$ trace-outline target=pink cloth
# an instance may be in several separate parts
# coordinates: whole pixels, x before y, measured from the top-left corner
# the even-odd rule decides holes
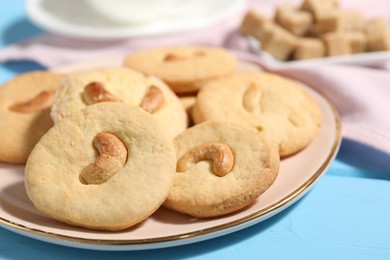
[[[177,44],[196,44],[210,46],[218,46],[228,48],[236,53],[239,58],[255,62],[270,70],[298,80],[314,88],[330,100],[340,112],[343,124],[343,137],[369,146],[390,155],[390,75],[385,66],[381,69],[374,69],[359,67],[335,65],[326,65],[306,67],[293,67],[281,69],[270,68],[259,56],[250,52],[247,41],[238,33],[237,29],[245,12],[239,12],[235,16],[203,29],[173,35],[157,37],[129,39],[124,41],[100,42],[70,39],[56,35],[45,34],[18,44],[11,45],[0,51],[0,62],[12,60],[33,60],[50,68],[68,63],[89,59],[95,59],[123,55],[138,49]],[[342,1],[344,7],[354,6],[363,9],[367,15],[383,15],[388,18],[390,9],[382,8],[387,6],[387,0],[377,0],[374,5],[370,0]],[[268,14],[272,13],[274,6],[282,2],[281,0],[267,1],[249,1],[249,8],[257,9]]]

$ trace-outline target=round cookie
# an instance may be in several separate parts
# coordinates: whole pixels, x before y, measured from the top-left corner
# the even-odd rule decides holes
[[[252,128],[232,123],[219,121],[210,121],[195,126],[188,129],[174,139],[177,152],[177,167],[172,188],[167,199],[163,205],[170,209],[196,217],[204,218],[220,216],[236,211],[250,204],[271,186],[279,171],[280,160],[276,146],[264,139],[262,135]]]
[[[187,115],[178,98],[169,88],[164,82],[154,77],[146,77],[140,73],[127,68],[107,68],[80,72],[69,76],[63,83],[57,91],[53,105],[51,114],[54,122],[58,122],[59,120],[72,114],[94,103],[86,99],[85,91],[87,86],[103,88],[109,98],[101,101],[118,101],[141,106],[149,97],[149,104],[157,104],[154,110],[150,112],[157,118],[167,126],[173,138],[187,128]],[[148,93],[153,88],[158,91],[160,95],[156,95],[156,93]],[[99,94],[95,97],[99,98],[101,89],[92,89],[92,94],[94,90]],[[145,107],[146,111],[150,108]]]
[[[91,106],[60,121],[45,134],[34,148],[27,162],[25,170],[25,188],[30,199],[39,211],[53,218],[73,225],[100,230],[121,230],[137,224],[155,212],[164,201],[170,189],[175,168],[175,149],[167,130],[156,118],[139,108],[128,104],[111,102],[104,102]],[[111,137],[102,139],[102,133]],[[98,175],[102,174],[104,178]]]
[[[4,162],[13,163],[25,163],[32,149],[42,136],[53,124],[50,115],[50,108],[52,99],[54,95],[54,91],[59,87],[60,83],[65,76],[61,74],[45,71],[34,71],[18,75],[5,83],[0,89],[0,138],[2,141],[0,148],[0,160]]]
[[[218,79],[206,84],[198,94],[196,102],[192,110],[193,119],[195,123],[199,123],[209,120],[224,120],[254,127],[278,144],[280,156],[283,157],[293,154],[304,148],[311,142],[318,132],[322,121],[322,114],[319,106],[315,99],[311,96],[301,87],[293,81],[274,74],[263,72],[241,72],[234,75]]]
[[[236,71],[237,61],[234,55],[221,48],[217,48],[194,46],[174,46],[172,47],[165,47],[138,51],[128,55],[125,59],[124,64],[125,66],[139,71],[147,75],[153,75],[158,77],[168,84],[175,93],[190,93],[197,92],[205,82],[211,79],[227,75]]]

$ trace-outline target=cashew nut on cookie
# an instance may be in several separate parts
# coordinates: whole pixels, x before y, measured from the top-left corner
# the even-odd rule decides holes
[[[154,113],[157,109],[161,107],[164,101],[164,97],[162,92],[158,87],[154,86],[150,86],[145,95],[140,105],[141,108],[150,113]]]
[[[252,83],[246,90],[243,97],[243,105],[245,109],[249,112],[255,112],[256,110],[260,110],[261,89],[261,88],[258,84]]]
[[[20,103],[15,104],[8,108],[12,111],[24,113],[34,112],[47,108],[51,106],[54,95],[54,91],[43,91],[33,98],[27,101]]]
[[[90,164],[84,169],[80,175],[80,179],[82,183],[87,184],[101,184],[105,182],[109,179],[122,168],[126,162],[127,155],[127,151],[124,145],[121,140],[114,135],[106,132],[104,132],[95,136],[94,141],[94,145],[100,155],[95,161]]]
[[[193,148],[186,153],[181,157],[177,163],[177,171],[182,172],[186,171],[199,161],[208,160],[213,160],[213,170],[214,174],[221,177],[227,175],[232,169],[234,165],[234,156],[231,150],[227,145],[220,143],[204,143]]]
[[[117,97],[113,95],[105,89],[102,83],[98,82],[91,82],[84,87],[84,90],[82,94],[83,97],[85,102],[89,105],[94,104],[100,102],[105,102],[110,101],[115,102],[120,100]]]

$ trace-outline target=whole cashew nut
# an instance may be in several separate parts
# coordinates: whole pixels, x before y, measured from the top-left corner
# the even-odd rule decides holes
[[[172,61],[176,61],[189,59],[195,57],[203,56],[206,54],[202,51],[196,51],[192,53],[182,54],[173,53],[169,53],[164,57],[164,61],[168,62]]]
[[[260,109],[260,105],[261,95],[262,94],[260,86],[254,83],[252,83],[246,90],[243,96],[243,105],[246,110],[252,113]]]
[[[81,172],[80,177],[81,182],[85,184],[101,184],[107,181],[122,168],[123,168],[126,162],[127,154],[126,148],[120,139],[111,133],[104,132],[95,136],[93,143],[95,147],[98,151],[100,155],[95,161],[90,164]]]
[[[152,85],[153,86],[150,86],[145,95],[140,105],[141,108],[150,113],[154,113],[155,111],[161,107],[164,102],[164,96],[161,90],[157,87]]]
[[[8,108],[12,111],[24,113],[34,112],[47,108],[51,106],[54,95],[54,91],[43,91],[33,98],[27,101],[20,103],[15,104]]]
[[[100,102],[106,102],[110,101],[115,102],[120,101],[117,97],[113,95],[105,89],[102,83],[98,82],[91,82],[85,86],[83,91],[82,96],[86,104],[91,105]]]
[[[177,172],[182,172],[186,171],[199,161],[208,160],[213,160],[213,171],[215,175],[222,177],[228,174],[232,169],[234,165],[234,156],[231,150],[227,145],[220,143],[205,143],[197,146],[191,149],[180,158],[177,163]]]

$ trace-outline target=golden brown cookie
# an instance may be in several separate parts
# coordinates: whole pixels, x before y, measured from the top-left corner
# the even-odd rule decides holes
[[[140,73],[127,68],[107,68],[103,69],[96,69],[73,74],[63,81],[56,94],[51,113],[53,120],[56,122],[92,104],[109,101],[114,102],[122,102],[134,105],[137,105],[152,114],[164,123],[173,137],[182,132],[187,126],[187,115],[178,98],[164,82],[154,77],[146,77]]]
[[[117,102],[105,102],[92,105],[60,121],[45,134],[34,148],[27,162],[25,170],[25,185],[28,196],[39,211],[53,218],[72,225],[101,230],[121,230],[137,224],[155,212],[164,201],[171,187],[176,162],[175,149],[172,140],[165,127],[153,116],[136,106]]]
[[[183,213],[202,218],[221,216],[239,210],[251,203],[270,187],[277,176],[280,162],[277,147],[273,144],[268,142],[262,135],[252,128],[227,122],[215,121],[210,121],[191,127],[174,139],[177,151],[177,166],[173,184],[168,197],[163,206],[168,208]]]
[[[315,99],[306,91],[295,82],[289,79],[274,74],[263,72],[242,72],[234,75],[218,79],[206,84],[198,94],[196,102],[192,110],[193,119],[195,123],[199,123],[210,120],[224,120],[254,127],[279,145],[279,152],[282,157],[290,155],[297,152],[307,146],[314,138],[317,134],[322,120],[322,116],[320,108]]]
[[[230,74],[236,70],[237,61],[235,57],[225,49],[217,48],[194,46],[174,46],[172,47],[165,47],[138,51],[128,55],[125,59],[124,64],[125,66],[139,71],[147,75],[153,75],[158,77],[168,84],[175,93],[192,93],[198,91],[205,82],[211,79]]]
[[[50,107],[55,90],[59,87],[61,80],[65,77],[62,74],[44,71],[35,71],[16,76],[4,84],[0,89],[0,138],[2,141],[0,148],[0,161],[12,163],[25,163],[30,153],[34,146],[45,132],[53,125],[50,115]]]

